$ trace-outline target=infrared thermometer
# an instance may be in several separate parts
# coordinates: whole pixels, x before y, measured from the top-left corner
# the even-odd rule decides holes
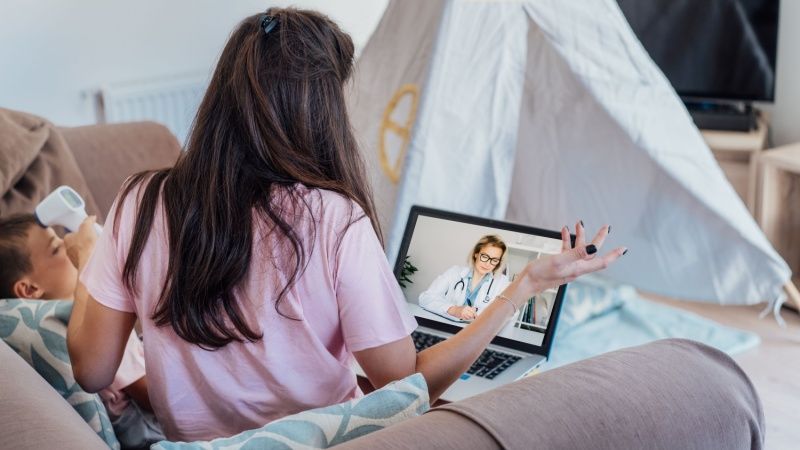
[[[85,202],[75,190],[68,186],[62,185],[49,194],[35,209],[35,215],[39,223],[45,227],[56,225],[62,226],[70,232],[77,231],[81,223],[86,219],[87,215],[85,211]],[[95,230],[99,236],[102,231],[102,226],[95,224]]]

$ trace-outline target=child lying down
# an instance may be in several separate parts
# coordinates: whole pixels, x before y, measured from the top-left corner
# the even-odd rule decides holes
[[[40,226],[32,214],[22,214],[0,219],[0,298],[20,298],[46,300],[61,299],[72,300],[78,277],[78,271],[68,257],[63,242],[52,229]],[[115,433],[123,448],[140,448],[164,439],[162,431],[153,414],[148,395],[142,344],[136,334],[132,333],[127,343],[124,355],[111,385],[99,392],[111,420]]]

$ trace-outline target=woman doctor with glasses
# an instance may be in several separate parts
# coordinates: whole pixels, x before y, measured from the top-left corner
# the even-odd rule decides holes
[[[420,294],[419,305],[425,309],[437,314],[463,320],[472,320],[496,298],[506,287],[510,283],[506,275],[500,272],[506,251],[506,245],[498,235],[485,235],[475,245],[469,257],[470,266],[453,266],[435,279],[427,290]]]

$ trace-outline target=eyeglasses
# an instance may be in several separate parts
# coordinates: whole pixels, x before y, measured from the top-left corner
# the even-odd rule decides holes
[[[483,253],[479,253],[479,258],[481,262],[489,262],[494,266],[498,265],[500,262],[500,258],[491,258],[490,255]]]

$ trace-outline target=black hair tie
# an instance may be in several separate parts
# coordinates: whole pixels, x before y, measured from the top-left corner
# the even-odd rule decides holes
[[[276,17],[269,15],[264,14],[261,19],[261,27],[264,31],[265,34],[267,34],[274,29],[278,22]]]

